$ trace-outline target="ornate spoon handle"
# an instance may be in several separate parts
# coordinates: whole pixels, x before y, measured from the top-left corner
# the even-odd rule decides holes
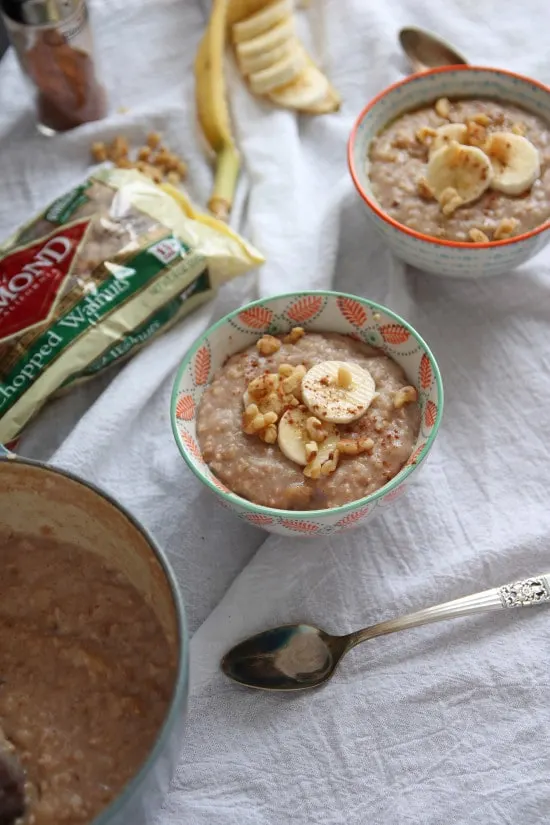
[[[506,608],[527,607],[550,602],[550,573],[546,573],[467,596],[414,612],[404,616],[382,622],[351,634],[349,638],[349,648],[375,637],[431,623],[472,614]]]

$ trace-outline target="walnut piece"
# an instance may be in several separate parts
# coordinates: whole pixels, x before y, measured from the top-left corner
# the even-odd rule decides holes
[[[513,124],[511,129],[512,133],[513,133],[520,136],[525,136],[525,135],[527,131],[525,124],[521,122],[518,122]]]
[[[318,444],[314,441],[305,443],[305,451],[307,462],[309,463],[318,456]]]
[[[395,409],[399,409],[409,403],[415,403],[418,399],[418,393],[415,387],[411,386],[407,386],[402,388],[394,393],[394,398],[393,405]]]
[[[288,343],[295,344],[299,340],[305,335],[305,330],[301,327],[294,327],[283,339],[284,343]]]
[[[108,152],[105,143],[101,142],[93,142],[91,148],[91,154],[93,159],[97,162],[105,162],[108,158]]]
[[[316,480],[322,476],[327,476],[334,472],[337,468],[339,460],[339,450],[335,448],[325,459],[320,459],[318,456],[308,463],[304,469],[303,472],[305,476]]]
[[[463,199],[459,196],[457,191],[452,187],[446,187],[441,193],[438,199],[440,203],[443,214],[450,216],[462,205]]]
[[[519,224],[518,220],[514,218],[503,218],[500,222],[495,230],[493,237],[494,240],[501,240],[512,236]]]
[[[266,334],[256,342],[256,346],[259,353],[264,356],[268,356],[273,354],[281,348],[281,341],[277,338],[271,335]]]
[[[418,179],[417,184],[417,191],[420,197],[427,200],[434,199],[435,195],[426,178],[422,176]]]
[[[250,382],[247,388],[249,394],[255,401],[259,401],[276,392],[279,383],[279,379],[277,375],[272,373],[267,373],[259,376]]]
[[[322,422],[314,416],[310,416],[306,421],[305,427],[308,434],[312,441],[320,443],[327,439],[328,433],[324,427]]]
[[[415,136],[418,142],[425,144],[430,142],[432,138],[436,135],[436,130],[431,127],[425,126],[418,129]]]
[[[473,228],[469,230],[469,237],[472,242],[477,243],[485,243],[489,242],[489,237],[481,230],[477,228]]]
[[[297,365],[291,375],[283,379],[281,384],[282,390],[285,394],[295,394],[300,395],[301,383],[307,371],[305,365]]]
[[[343,439],[338,442],[337,448],[341,454],[348,455],[358,455],[363,453],[372,451],[374,444],[373,439],[366,437],[363,438],[351,439]]]
[[[444,119],[448,119],[450,114],[451,106],[450,102],[448,98],[443,97],[437,100],[434,107],[437,114]]]
[[[467,120],[466,125],[467,132],[466,139],[468,144],[479,148],[483,148],[487,142],[488,134],[485,127],[472,118]]]
[[[483,126],[489,126],[491,122],[491,118],[485,113],[479,113],[472,116],[471,120]]]

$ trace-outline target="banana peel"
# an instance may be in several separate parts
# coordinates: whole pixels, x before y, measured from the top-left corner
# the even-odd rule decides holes
[[[210,17],[206,30],[198,48],[195,60],[195,87],[197,116],[205,139],[210,149],[215,156],[215,174],[213,190],[208,205],[213,215],[225,221],[228,217],[232,206],[240,165],[239,155],[234,141],[227,97],[224,66],[228,10],[230,5],[230,0],[214,0]]]

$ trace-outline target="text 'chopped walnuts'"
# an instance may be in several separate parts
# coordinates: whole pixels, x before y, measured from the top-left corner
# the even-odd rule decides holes
[[[99,162],[112,161],[118,168],[135,168],[157,183],[164,181],[177,186],[187,175],[187,166],[184,161],[161,144],[161,135],[157,132],[151,132],[147,137],[147,143],[136,150],[132,159],[128,140],[122,135],[117,135],[110,143],[100,142],[94,142],[91,147],[91,154],[94,161]]]
[[[415,403],[418,399],[418,393],[415,387],[411,386],[407,386],[396,391],[394,395],[394,402],[393,404],[395,409],[399,409],[409,403]]]

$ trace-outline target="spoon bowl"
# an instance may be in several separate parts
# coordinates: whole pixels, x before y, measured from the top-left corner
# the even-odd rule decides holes
[[[452,46],[431,32],[415,27],[407,27],[400,30],[398,37],[402,48],[409,59],[415,73],[423,72],[435,68],[448,65],[465,65],[469,62]]]
[[[236,645],[222,658],[221,667],[226,676],[244,686],[271,691],[295,691],[318,687],[331,678],[342,658],[352,647],[379,636],[422,625],[477,613],[502,609],[531,606],[550,602],[550,573],[546,573],[434,606],[394,619],[382,622],[344,636],[333,636],[312,625],[302,624],[280,626],[257,634]]]

